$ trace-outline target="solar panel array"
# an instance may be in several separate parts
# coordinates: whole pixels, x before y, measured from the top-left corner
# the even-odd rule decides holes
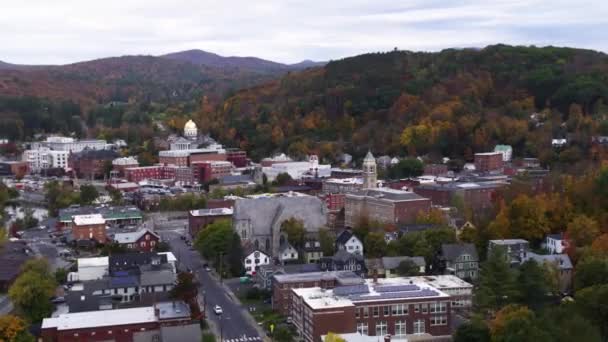
[[[376,292],[380,293],[393,292],[414,291],[419,291],[420,287],[416,285],[410,284],[406,285],[396,285],[378,286],[374,288]]]
[[[138,285],[138,281],[136,277],[132,276],[128,276],[124,277],[112,277],[110,281],[110,285],[112,288],[117,287],[121,287],[136,286]]]
[[[358,295],[351,297],[351,300],[367,300],[374,299],[372,300],[383,299],[405,299],[409,298],[432,297],[440,295],[438,292],[428,289],[424,289],[420,291],[398,292],[390,292],[382,293],[378,296],[366,296]]]
[[[369,289],[367,285],[352,285],[348,286],[342,286],[334,288],[333,291],[334,295],[341,296],[348,296],[361,294],[365,294],[369,293]]]

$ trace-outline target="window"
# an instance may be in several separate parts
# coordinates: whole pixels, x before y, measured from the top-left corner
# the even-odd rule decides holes
[[[373,318],[374,317],[379,317],[379,307],[377,306],[376,306],[372,307]]]
[[[406,322],[404,321],[396,321],[395,324],[395,336],[402,336],[406,335]]]
[[[368,324],[366,323],[357,323],[357,332],[363,335],[368,335]]]
[[[430,319],[430,325],[432,326],[447,325],[447,316],[432,316]]]
[[[392,315],[395,316],[407,315],[408,313],[408,306],[405,304],[394,304],[396,305],[392,305]]]
[[[355,315],[356,319],[359,319],[360,317],[360,308],[355,308]]]
[[[384,306],[383,309],[384,309],[383,312],[384,310],[383,314],[385,317],[390,316],[390,306]]]
[[[420,319],[413,322],[413,333],[416,334],[421,334],[425,333],[425,321]]]
[[[376,323],[376,328],[375,326],[376,331],[375,335],[378,336],[383,336],[387,334],[387,322],[385,321],[380,321]]]
[[[447,312],[447,303],[445,302],[435,302],[430,304],[430,313],[443,313]]]
[[[251,264],[251,259],[246,259],[245,262],[247,264]]]
[[[367,307],[363,307],[363,310],[364,318],[368,318],[369,316],[369,308]]]
[[[420,309],[420,304],[414,304],[414,311],[415,313],[419,313]]]
[[[422,313],[425,314],[428,312],[428,305],[426,304],[421,304]]]

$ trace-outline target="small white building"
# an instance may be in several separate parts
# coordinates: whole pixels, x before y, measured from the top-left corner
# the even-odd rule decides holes
[[[72,282],[81,281],[85,281],[102,279],[103,277],[108,275],[109,269],[109,257],[103,257],[81,258],[77,259],[77,272],[72,272],[68,274],[68,281]]]
[[[563,254],[568,246],[568,242],[566,238],[565,238],[563,234],[551,234],[547,235],[543,244],[545,249],[546,249],[552,254]]]
[[[298,251],[290,244],[286,242],[280,246],[279,251],[279,259],[281,262],[294,261],[298,260],[299,256]]]
[[[267,265],[271,264],[271,258],[266,254],[256,249],[246,249],[245,253],[244,264],[246,274],[251,276],[255,275],[258,270],[260,266]]]
[[[68,169],[68,163],[69,151],[56,151],[52,150],[47,147],[39,147],[41,148],[27,150],[22,153],[22,160],[28,163],[29,169],[35,172],[45,169],[52,168],[57,168]]]
[[[512,153],[513,151],[511,146],[509,145],[496,145],[494,149],[494,152],[499,152],[503,154],[503,161],[506,162],[511,161],[512,157]]]
[[[359,238],[353,234],[350,230],[346,230],[337,236],[336,241],[336,250],[344,250],[352,254],[358,254],[363,255],[363,244]]]
[[[567,139],[563,138],[561,139],[552,139],[552,146],[555,147],[562,147],[566,145],[567,143]]]

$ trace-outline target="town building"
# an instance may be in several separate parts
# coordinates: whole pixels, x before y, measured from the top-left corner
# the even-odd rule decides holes
[[[191,139],[194,139],[198,137],[198,129],[195,123],[190,119],[185,125],[184,128],[184,137]]]
[[[431,206],[431,201],[415,193],[387,188],[379,188],[375,189],[367,189],[354,193],[346,194],[345,201],[345,227],[354,227],[362,217],[366,217],[370,220],[385,224],[397,225],[407,223],[413,223],[420,213],[425,213],[429,211]]]
[[[9,288],[21,273],[23,264],[33,257],[33,253],[23,241],[6,241],[0,250],[0,290],[7,294]]]
[[[502,252],[512,265],[516,266],[522,263],[523,260],[527,258],[527,253],[529,253],[529,242],[525,240],[521,239],[503,239],[501,240],[490,240],[488,244],[488,256],[495,249],[501,250]]]
[[[168,179],[175,180],[176,176],[176,171],[177,167],[173,166],[154,165],[152,166],[147,166],[129,167],[124,169],[124,177],[130,182],[138,183],[147,180],[161,180]]]
[[[262,167],[270,167],[274,164],[293,162],[293,160],[289,157],[283,153],[270,157],[268,157],[261,160],[261,163],[260,163]]]
[[[101,214],[92,214],[88,215],[75,215],[72,219],[72,233],[73,239],[77,241],[88,240],[93,240],[99,243],[104,243],[107,241],[106,230],[106,221]]]
[[[312,272],[288,274],[275,274],[272,278],[272,309],[286,316],[291,313],[291,288],[301,288],[320,287],[324,289],[330,289],[337,286],[356,285],[363,284],[364,280],[362,278],[351,271],[325,271],[321,272]]]
[[[521,262],[525,262],[532,259],[542,266],[545,264],[555,267],[558,273],[558,283],[559,289],[562,294],[569,294],[572,290],[573,269],[573,265],[568,255],[566,254],[557,254],[543,255],[532,252],[528,252]]]
[[[343,250],[349,253],[354,253],[358,254],[363,255],[363,245],[362,241],[349,230],[343,230],[336,238],[336,250]]]
[[[134,157],[128,156],[130,157],[122,157],[114,159],[112,162],[113,169],[119,177],[125,177],[125,169],[130,168],[136,168],[140,165],[139,164],[138,160]]]
[[[544,248],[548,250],[552,254],[561,254],[565,253],[569,245],[569,242],[564,233],[557,234],[551,234],[547,235],[543,244]]]
[[[232,221],[233,212],[233,208],[212,208],[210,209],[204,209],[192,210],[188,212],[188,223],[190,235],[193,237],[197,236],[200,230],[204,229],[206,226],[218,220],[223,219],[227,220]]]
[[[319,178],[329,177],[331,173],[331,165],[327,164],[319,164],[318,157],[315,155],[310,155],[308,161],[297,162],[293,161],[289,162],[285,162],[273,163],[269,166],[261,168],[269,181],[274,181],[279,174],[288,174],[293,179],[298,180],[307,177],[321,177]]]
[[[190,309],[186,303],[179,301],[158,303],[147,307],[92,311],[73,313],[65,313],[53,318],[45,318],[42,323],[41,330],[42,341],[55,342],[81,342],[122,341],[135,341],[134,336],[139,333],[154,330],[159,331],[166,327],[175,326],[184,327],[193,324]]]
[[[384,339],[386,335],[402,338],[412,335],[428,334],[436,338],[449,338],[451,334],[452,311],[450,295],[415,278],[392,278],[388,279],[367,280],[363,285],[337,287],[329,290],[318,287],[292,289],[291,318],[300,338],[307,342],[320,341],[321,337],[330,332],[339,333],[359,333]]]
[[[419,274],[425,274],[426,264],[424,257],[417,256],[413,257],[405,256],[398,256],[396,257],[386,257],[371,259],[366,259],[365,262],[368,277],[377,277],[392,278],[400,276],[398,270],[401,263],[407,261],[412,261],[417,267],[418,265]]]
[[[41,147],[37,149],[25,150],[22,155],[22,161],[26,162],[30,171],[37,173],[42,171],[42,170],[54,168],[60,168],[66,170],[68,169],[68,158],[71,152],[62,150],[52,150],[47,147]]]
[[[331,178],[323,180],[322,185],[322,192],[326,194],[344,194],[361,190],[363,187],[363,178]]]
[[[484,153],[475,153],[474,156],[475,171],[484,173],[496,171],[497,172],[502,171],[504,166],[503,157],[504,156],[502,152],[488,152]]]
[[[503,162],[510,162],[512,158],[512,154],[513,150],[511,146],[509,145],[496,145],[494,149],[494,152],[498,152],[502,153],[502,156]]]
[[[22,178],[30,172],[29,163],[25,161],[0,161],[0,175],[5,176],[14,176],[18,178]]]
[[[448,173],[448,169],[447,164],[425,164],[423,174],[425,175],[429,175],[437,177]]]
[[[90,179],[103,178],[107,169],[107,164],[111,165],[112,161],[119,156],[117,152],[112,150],[92,150],[86,149],[79,152],[70,154],[68,160],[68,165],[73,171],[78,178],[86,178]]]
[[[268,290],[272,290],[273,281],[273,276],[276,275],[303,273],[319,272],[320,270],[318,263],[307,263],[303,264],[286,264],[280,265],[274,264],[264,265],[260,266],[260,267],[256,273],[255,282],[259,285],[261,289]]]
[[[290,262],[294,262],[299,260],[299,254],[297,250],[290,244],[287,242],[285,242],[280,246],[278,260],[282,263]]]
[[[77,271],[68,274],[68,281],[72,282],[79,281],[83,281],[98,280],[109,274],[109,257],[105,256],[101,257],[79,258],[77,260]]]
[[[355,178],[362,177],[364,172],[360,169],[356,169],[336,168],[332,168],[330,177],[333,178]]]
[[[445,263],[445,272],[456,276],[462,279],[476,279],[479,274],[479,258],[474,244],[468,243],[463,243],[459,244],[441,244],[441,258]]]
[[[317,263],[324,255],[323,250],[321,247],[320,242],[316,239],[307,239],[304,243],[304,247],[298,252],[303,254],[303,259],[305,263]]]
[[[220,178],[218,178],[218,184],[209,184],[209,192],[212,192],[216,190],[231,191],[240,190],[244,192],[247,190],[253,190],[258,186],[253,180],[250,175],[227,175]]]
[[[226,159],[227,161],[232,163],[236,168],[241,168],[245,167],[249,164],[249,160],[245,151],[235,148],[227,148],[226,151]]]
[[[319,263],[322,271],[351,271],[359,275],[363,275],[367,272],[364,258],[362,254],[354,253],[350,253],[345,250],[339,250],[332,256],[327,256],[320,258]]]
[[[80,152],[86,149],[91,150],[102,150],[108,147],[107,141],[98,139],[80,140],[71,137],[55,136],[49,136],[44,141],[31,143],[31,149],[48,148],[55,151],[64,151],[74,153]]]
[[[83,215],[100,214],[108,225],[125,226],[135,226],[141,224],[143,221],[143,215],[140,209],[134,206],[101,206],[97,207],[91,206],[77,206],[59,210],[58,221],[58,229],[68,229],[72,227],[73,217],[79,215]]]
[[[424,184],[414,187],[413,192],[423,197],[430,199],[433,205],[445,207],[453,206],[456,201],[461,201],[463,206],[470,209],[475,213],[481,213],[487,210],[493,209],[498,190],[505,186],[506,182],[499,181],[495,182],[456,182],[440,183]]]
[[[118,244],[125,247],[130,250],[146,252],[150,252],[154,251],[161,239],[159,235],[152,231],[148,229],[141,229],[134,232],[122,233],[118,233],[114,235],[113,240]]]
[[[192,163],[192,167],[194,174],[194,178],[201,183],[206,183],[212,180],[217,180],[230,175],[232,171],[233,167],[232,163],[225,161],[208,161],[206,162],[200,162]]]
[[[257,249],[253,248],[253,246],[246,246],[244,249],[244,266],[246,275],[254,276],[261,266],[271,264],[272,261],[269,255],[266,254]]]
[[[325,226],[327,221],[327,211],[324,203],[319,199],[315,197],[298,193],[284,193],[282,194],[264,194],[248,196],[244,198],[236,200],[234,206],[233,227],[244,243],[249,242],[257,249],[273,257],[278,256],[281,237],[285,238],[285,234],[281,230],[282,223],[291,218],[299,220],[303,223],[305,229],[308,234],[316,234],[320,228]]]
[[[362,175],[363,181],[363,186],[362,184],[363,189],[372,189],[377,187],[377,168],[375,159],[371,153],[369,150],[363,161],[363,166],[362,164],[363,171]]]

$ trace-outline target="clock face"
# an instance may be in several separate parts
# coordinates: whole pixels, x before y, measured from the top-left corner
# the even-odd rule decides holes
[[[254,256],[255,258],[259,258],[260,254],[260,252],[256,251],[255,253],[254,251]]]

